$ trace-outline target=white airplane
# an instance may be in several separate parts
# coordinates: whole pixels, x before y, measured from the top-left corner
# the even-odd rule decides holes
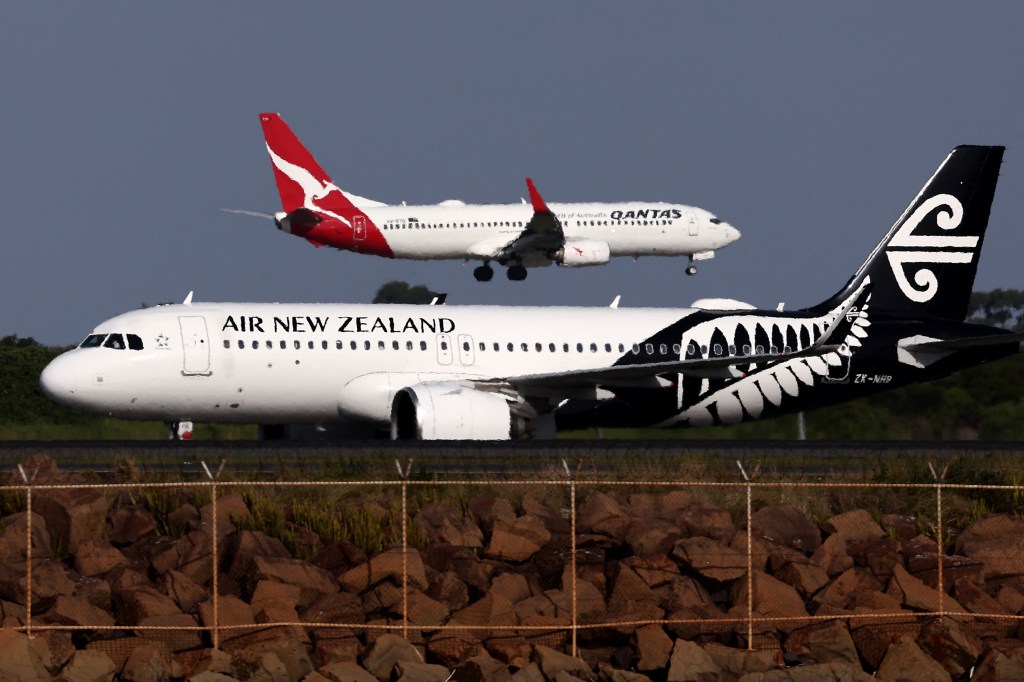
[[[689,256],[688,275],[696,274],[695,262],[713,258],[715,251],[739,239],[740,232],[704,209],[678,204],[637,202],[546,204],[530,179],[527,183],[531,204],[468,205],[455,199],[428,206],[389,205],[341,192],[277,113],[262,113],[260,119],[284,211],[271,216],[280,230],[305,238],[315,245],[393,258],[425,260],[451,259],[484,261],[473,273],[477,281],[489,281],[493,276],[492,260],[506,267],[509,280],[525,280],[528,268],[556,264],[572,267],[606,264],[612,256]],[[248,214],[252,211],[231,211]]]
[[[718,309],[531,307],[228,303],[185,303],[131,311],[102,323],[77,347],[52,360],[40,377],[45,394],[57,402],[101,414],[141,420],[327,424],[348,423],[389,430],[395,439],[509,439],[528,433],[551,438],[559,428],[624,425],[673,427],[738,423],[845,401],[894,387],[938,377],[1020,351],[1022,336],[964,320],[1004,148],[957,146],[843,289],[821,304],[800,311],[754,310],[718,302]]]

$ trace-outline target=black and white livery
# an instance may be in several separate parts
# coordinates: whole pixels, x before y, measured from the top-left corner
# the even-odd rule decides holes
[[[559,429],[601,425],[681,427],[739,423],[846,401],[898,386],[931,379],[1019,352],[1023,337],[996,328],[964,322],[1004,148],[965,145],[955,148],[841,291],[818,305],[799,311],[687,309],[223,303],[187,303],[132,311],[100,324],[79,347],[56,358],[42,373],[42,387],[54,401],[121,418],[161,420],[365,425],[403,439],[512,439],[528,433],[549,438]]]

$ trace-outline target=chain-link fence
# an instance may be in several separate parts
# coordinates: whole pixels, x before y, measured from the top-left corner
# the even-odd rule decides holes
[[[482,644],[513,657],[517,647],[544,644],[577,656],[609,659],[625,655],[623,644],[648,636],[723,643],[748,649],[793,650],[837,625],[848,632],[866,660],[900,636],[951,619],[977,640],[1015,637],[1024,608],[1024,523],[1016,515],[1024,485],[947,483],[947,468],[929,466],[928,481],[844,480],[827,472],[804,472],[782,479],[736,465],[731,480],[616,480],[626,475],[556,461],[544,475],[519,479],[417,477],[411,461],[397,464],[393,479],[231,481],[201,464],[202,479],[190,482],[85,482],[60,472],[22,469],[0,491],[3,502],[0,577],[3,625],[29,633],[68,631],[112,651],[126,635],[164,642],[171,651],[240,645],[266,632],[287,630],[308,647],[359,648],[383,632],[396,632],[441,660],[451,661]]]

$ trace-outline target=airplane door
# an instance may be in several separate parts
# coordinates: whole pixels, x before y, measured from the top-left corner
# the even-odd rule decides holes
[[[451,346],[451,336],[445,332],[437,335],[437,357],[439,365],[451,365],[453,360],[453,354]]]
[[[687,213],[688,219],[688,234],[691,236],[698,236],[698,225],[697,218],[695,213],[691,211]]]
[[[475,359],[474,356],[473,341],[471,336],[466,334],[461,334],[457,336],[460,361],[462,365],[467,366],[472,365]]]
[[[355,215],[353,221],[354,240],[365,240],[367,231],[366,228],[366,217],[363,215]]]
[[[210,370],[210,349],[205,319],[201,316],[179,316],[179,323],[182,341],[183,355],[183,375],[191,375],[208,376],[213,373]]]

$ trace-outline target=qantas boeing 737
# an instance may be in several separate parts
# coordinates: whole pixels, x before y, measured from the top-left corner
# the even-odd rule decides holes
[[[528,433],[551,438],[557,429],[601,425],[681,427],[739,423],[846,401],[898,386],[932,379],[1021,351],[1022,337],[1001,329],[964,322],[1004,148],[963,145],[954,149],[859,269],[837,294],[810,308],[786,313],[774,310],[224,303],[187,302],[128,312],[100,324],[78,347],[54,359],[41,374],[42,389],[55,401],[81,409],[127,419],[320,424],[347,422],[389,429],[395,439],[510,439]]]
[[[444,259],[479,260],[484,263],[473,270],[477,281],[489,281],[493,276],[492,261],[506,267],[509,280],[524,280],[528,268],[556,264],[571,267],[602,265],[614,256],[690,256],[687,274],[696,274],[694,262],[712,258],[717,250],[739,239],[740,232],[704,209],[677,204],[657,203],[598,203],[546,204],[530,179],[526,179],[531,204],[469,205],[453,200],[422,206],[389,205],[341,192],[277,113],[263,113],[260,118],[277,185],[284,210],[272,216],[279,230],[303,237],[315,245],[393,258],[427,260]]]

